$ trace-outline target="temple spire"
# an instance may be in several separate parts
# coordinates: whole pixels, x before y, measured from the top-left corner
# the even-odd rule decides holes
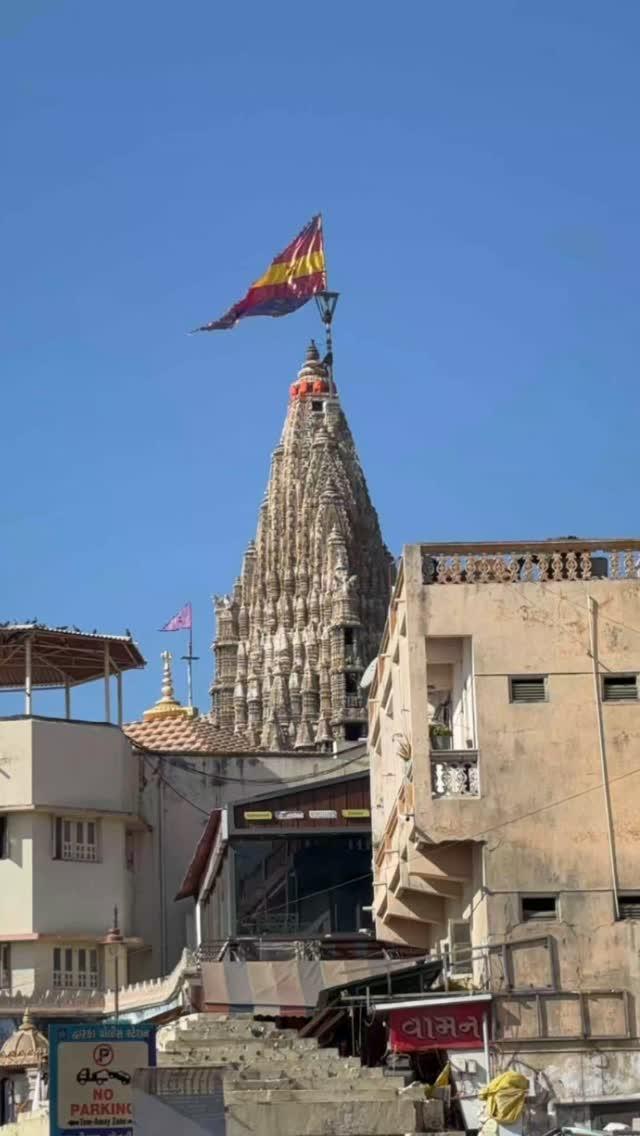
[[[359,686],[362,671],[377,650],[388,606],[390,563],[351,434],[327,366],[312,339],[295,381],[291,384],[289,404],[281,440],[272,455],[268,488],[259,513],[256,537],[245,554],[242,572],[230,596],[216,597],[215,678],[212,687],[214,716],[220,725],[260,740],[261,748],[325,748],[336,740],[355,740],[366,733],[366,705]]]

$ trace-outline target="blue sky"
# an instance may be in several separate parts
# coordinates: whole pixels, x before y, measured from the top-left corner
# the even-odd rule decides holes
[[[507,0],[310,5],[283,0],[275,5],[66,0],[3,0],[0,10],[0,90],[3,112],[0,199],[3,492],[0,508],[0,616],[134,632],[151,666],[127,681],[127,716],[133,717],[159,695],[159,651],[183,646],[156,630],[189,597],[195,608],[198,703],[206,709],[213,627],[210,595],[230,589],[253,529],[286,408],[287,389],[319,324],[311,304],[286,320],[250,320],[232,332],[187,337],[189,327],[222,314],[316,210],[324,212],[331,287],[342,291],[335,327],[336,377],[390,548],[415,540],[627,534],[637,529],[638,301],[640,162],[638,138],[640,6],[630,0],[529,4]],[[87,691],[76,706],[90,710],[93,694]]]

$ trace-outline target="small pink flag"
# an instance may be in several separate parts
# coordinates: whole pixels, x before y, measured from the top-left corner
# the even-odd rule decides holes
[[[191,602],[187,602],[183,607],[176,615],[169,620],[167,624],[160,629],[162,632],[171,632],[186,629],[192,629],[192,607]]]

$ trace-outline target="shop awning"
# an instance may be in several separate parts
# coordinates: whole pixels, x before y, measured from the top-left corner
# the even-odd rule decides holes
[[[379,979],[408,969],[407,960],[366,959],[319,960],[293,960],[250,962],[228,961],[202,963],[203,996],[208,1011],[227,1012],[244,1012],[266,1016],[309,1016],[315,1009],[321,992],[329,989],[338,990],[352,986],[354,982],[365,983],[368,978]]]

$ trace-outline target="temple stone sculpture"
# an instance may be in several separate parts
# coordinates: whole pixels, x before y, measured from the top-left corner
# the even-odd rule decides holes
[[[215,676],[211,688],[213,721],[245,737],[252,748],[273,751],[330,747],[334,740],[356,740],[366,733],[366,701],[359,687],[363,669],[376,653],[386,618],[393,562],[383,543],[377,515],[372,505],[353,439],[330,376],[312,340],[304,364],[290,390],[290,401],[281,441],[273,452],[269,481],[259,515],[256,538],[248,544],[239,578],[228,596],[216,596]]]

